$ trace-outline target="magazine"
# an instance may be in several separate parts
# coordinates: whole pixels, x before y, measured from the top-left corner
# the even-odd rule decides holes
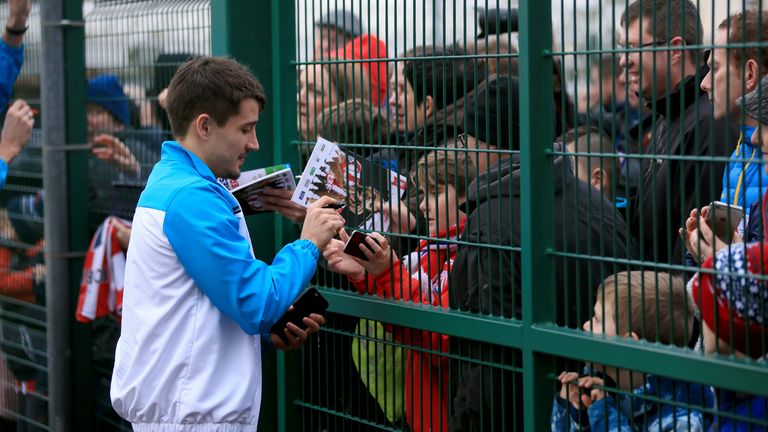
[[[262,202],[258,195],[266,188],[295,190],[296,186],[294,176],[289,164],[283,164],[242,172],[237,180],[229,179],[218,179],[220,183],[232,193],[239,203],[243,211],[244,215],[248,215],[265,212]]]
[[[323,196],[329,196],[348,205],[341,212],[348,226],[357,226],[368,231],[386,231],[389,227],[389,218],[380,211],[398,200],[403,196],[407,181],[406,177],[371,162],[351,152],[345,152],[336,144],[319,137],[315,145],[294,192],[292,201],[305,207]]]

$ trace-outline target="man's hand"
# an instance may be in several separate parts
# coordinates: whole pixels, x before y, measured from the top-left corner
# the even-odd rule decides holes
[[[100,134],[94,138],[91,148],[91,153],[97,158],[108,161],[116,165],[123,171],[138,172],[139,168],[138,161],[129,148],[118,138],[107,134]]]
[[[343,228],[339,233],[341,240],[332,239],[324,252],[324,256],[328,263],[331,270],[334,272],[345,275],[354,281],[358,281],[364,278],[365,274],[365,269],[357,259],[343,252],[345,244],[349,237]]]
[[[336,202],[332,197],[325,196],[312,203],[307,209],[307,215],[302,230],[300,238],[312,241],[322,253],[330,241],[341,229],[344,225],[344,219],[339,215],[335,209],[322,207],[332,204]]]
[[[122,251],[127,251],[130,242],[130,238],[132,230],[132,228],[124,225],[120,223],[116,223],[115,225],[117,232],[117,237],[121,247]]]
[[[6,23],[6,28],[17,31],[22,31],[27,27],[27,23],[31,8],[31,4],[30,0],[8,0],[8,19]],[[7,45],[15,47],[20,46],[23,42],[23,35],[13,35],[5,31],[3,37],[4,41]]]
[[[359,261],[371,275],[375,277],[389,269],[397,258],[389,246],[387,239],[379,233],[374,232],[365,238],[365,245],[361,244],[360,249],[366,257],[368,257],[369,261]]]
[[[259,196],[263,203],[263,208],[267,210],[275,211],[294,222],[299,223],[304,222],[308,209],[290,200],[294,192],[292,190],[265,188]]]
[[[167,109],[167,99],[168,89],[166,86],[158,95],[158,105],[163,109]]]
[[[325,324],[325,320],[323,316],[318,314],[310,314],[309,318],[304,316],[303,321],[307,327],[306,331],[301,329],[293,323],[288,323],[284,332],[291,344],[286,345],[280,337],[274,333],[270,333],[270,339],[274,347],[280,350],[287,351],[295,350],[301,348],[306,342],[309,336],[310,335],[319,331],[321,325]],[[292,305],[289,310],[293,308]]]
[[[9,107],[6,116],[4,126],[0,135],[0,158],[9,163],[15,158],[28,143],[34,123],[34,116],[32,110],[25,101],[18,99]]]

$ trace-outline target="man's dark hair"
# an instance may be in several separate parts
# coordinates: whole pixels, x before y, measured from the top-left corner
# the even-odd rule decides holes
[[[452,58],[465,53],[459,48],[454,46],[446,47],[427,47],[420,55],[427,57],[451,57],[444,59],[418,59],[405,61],[404,74],[408,83],[414,91],[415,99],[418,105],[422,104],[428,95],[432,97],[434,105],[434,111],[438,111],[459,99],[475,87],[475,84],[485,78],[485,70],[481,62],[474,60],[465,60]]]
[[[768,13],[754,10],[747,10],[730,16],[723,21],[717,28],[728,30],[728,35],[727,39],[728,43],[755,43],[767,41],[768,37],[765,36],[768,31]],[[760,47],[756,46],[745,48],[728,48],[728,53],[732,62],[741,70],[742,70],[746,61],[753,59],[758,63],[760,75],[768,74],[768,46],[762,43]]]
[[[204,113],[210,115],[219,126],[223,126],[229,118],[239,112],[239,106],[242,101],[248,99],[256,100],[262,112],[266,105],[266,97],[262,86],[247,68],[234,60],[226,58],[200,57],[191,60],[181,66],[174,76],[169,86],[167,101],[167,110],[173,134],[178,137],[185,135],[190,124],[196,116]]]
[[[688,45],[701,45],[702,27],[700,15],[694,3],[690,0],[637,0],[628,6],[622,14],[621,21],[622,25],[627,27],[632,23],[642,17],[648,20],[648,30],[654,37],[654,41],[667,41],[675,37],[682,37]],[[695,60],[696,52],[692,51]],[[647,31],[644,26],[643,31]],[[642,41],[647,43],[652,41]]]
[[[565,146],[576,153],[581,153],[610,154],[615,153],[613,142],[610,137],[602,130],[594,126],[589,126],[583,125],[573,129],[568,130],[560,139]],[[600,168],[604,170],[610,180],[613,181],[614,173],[618,173],[616,157],[607,157],[584,155],[575,155],[574,159],[579,169],[590,173],[595,168]],[[609,184],[609,196],[613,196],[612,184]]]

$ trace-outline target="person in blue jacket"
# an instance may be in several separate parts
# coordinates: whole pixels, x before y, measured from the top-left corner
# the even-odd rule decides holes
[[[24,53],[23,38],[28,28],[27,23],[30,11],[30,0],[8,0],[8,17],[2,38],[0,38],[0,112],[5,111],[11,99],[13,87],[19,75],[24,59]]]
[[[562,386],[553,403],[551,422],[551,432],[580,431],[705,431],[711,426],[712,418],[704,414],[704,410],[712,410],[716,404],[710,387],[665,377],[624,370],[602,365],[591,364],[582,376],[575,372],[562,372],[558,378]],[[614,336],[683,347],[698,339],[697,325],[683,280],[667,273],[643,272],[621,272],[607,277],[599,288],[592,319],[584,323],[583,329],[596,335]]]
[[[256,430],[261,400],[262,346],[297,350],[325,320],[316,313],[302,319],[306,330],[290,323],[282,331],[289,342],[285,343],[271,329],[310,281],[321,252],[345,222],[330,205],[336,201],[325,196],[308,207],[300,239],[284,246],[274,257],[270,266],[255,257],[241,206],[217,178],[237,179],[248,153],[259,149],[255,128],[267,101],[261,83],[243,66],[231,59],[200,57],[183,64],[172,79],[167,96],[169,118],[175,140],[163,143],[161,158],[152,171],[135,211],[125,270],[121,334],[117,346],[111,389],[112,404],[118,414],[132,423],[135,431]]]

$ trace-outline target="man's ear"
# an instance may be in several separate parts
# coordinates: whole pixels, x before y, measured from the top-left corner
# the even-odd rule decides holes
[[[193,124],[195,128],[195,131],[201,139],[208,139],[213,120],[208,114],[200,114],[194,119]]]
[[[688,51],[678,49],[670,50],[670,60],[672,64],[680,64],[684,61],[684,57]],[[676,36],[669,40],[669,46],[673,48],[684,47],[685,43],[684,39],[680,36]]]
[[[745,92],[752,92],[756,88],[760,81],[760,67],[755,59],[748,59],[744,66],[744,76]]]
[[[602,191],[609,186],[609,179],[604,170],[598,167],[599,168],[594,168],[590,174],[590,184],[596,189]]]
[[[431,95],[427,95],[423,103],[424,106],[425,118],[431,118],[434,112],[434,100]]]

